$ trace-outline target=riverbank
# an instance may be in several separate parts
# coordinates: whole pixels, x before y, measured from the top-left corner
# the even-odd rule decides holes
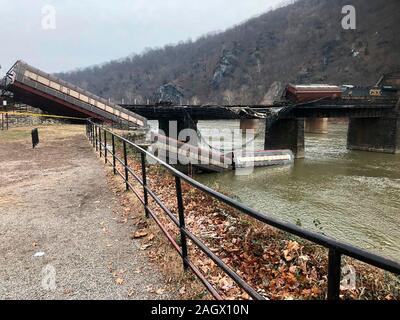
[[[325,299],[327,294],[327,251],[320,247],[260,223],[239,213],[225,205],[217,202],[212,198],[184,183],[183,188],[186,226],[247,282],[267,299],[275,300],[282,299]],[[355,288],[342,290],[340,295],[344,299],[361,299],[388,300],[399,299],[400,282],[398,277],[348,258],[343,258],[341,266],[356,271]],[[189,241],[190,258],[194,263],[219,291],[224,299],[249,299],[249,296],[245,293],[208,258]],[[151,166],[148,170],[148,184],[170,211],[176,214],[177,208],[174,179],[168,172],[156,166]],[[150,206],[174,238],[179,240],[179,232],[154,201],[150,201]],[[170,262],[165,260],[165,246],[161,253],[157,247],[149,247],[147,251],[150,256],[161,264]],[[139,162],[131,154],[129,162],[135,173],[140,175],[141,169]],[[148,227],[153,225],[152,221],[141,218],[138,223],[143,224],[142,233],[149,234]],[[167,241],[156,227],[152,232],[156,238],[162,238],[166,246]],[[175,255],[175,260],[181,261],[179,257],[170,247],[168,255]],[[136,192],[141,193],[141,187],[136,184]],[[192,286],[188,283],[185,287]]]

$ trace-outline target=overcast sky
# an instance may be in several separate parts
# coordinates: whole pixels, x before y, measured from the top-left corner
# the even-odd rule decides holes
[[[92,65],[123,57],[133,53],[140,53],[147,47],[157,47],[191,38],[194,40],[200,36],[209,32],[226,29],[251,17],[262,13],[282,2],[281,0],[89,0],[0,0],[1,26],[0,64],[2,67],[1,74],[7,71],[17,59],[21,59],[47,72],[67,71],[73,69]]]

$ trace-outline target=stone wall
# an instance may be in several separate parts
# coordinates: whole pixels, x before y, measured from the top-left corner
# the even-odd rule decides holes
[[[23,126],[30,126],[50,124],[56,124],[63,123],[66,121],[61,119],[46,118],[37,116],[33,116],[23,115],[24,113],[31,113],[36,115],[44,113],[40,110],[29,106],[23,105],[12,105],[7,108],[7,110],[1,109],[2,112],[8,111],[9,113],[7,115],[9,128]],[[6,121],[6,117],[7,116],[3,115],[4,127]],[[16,112],[22,113],[22,115],[18,115],[12,114]],[[2,117],[0,115],[0,128],[1,126]]]

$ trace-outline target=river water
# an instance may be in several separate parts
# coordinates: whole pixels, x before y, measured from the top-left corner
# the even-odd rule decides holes
[[[400,155],[392,155],[376,153],[350,151],[346,149],[347,122],[329,123],[329,133],[325,135],[306,134],[306,159],[297,160],[293,166],[261,168],[255,169],[253,174],[246,176],[236,176],[234,172],[197,175],[196,179],[205,184],[238,197],[241,202],[261,212],[287,222],[300,223],[304,228],[320,232],[332,237],[396,260],[400,260]],[[207,136],[207,129],[220,128],[239,129],[239,121],[203,121],[198,124],[203,136]],[[255,148],[259,150],[263,149],[265,127],[261,131],[255,142]]]

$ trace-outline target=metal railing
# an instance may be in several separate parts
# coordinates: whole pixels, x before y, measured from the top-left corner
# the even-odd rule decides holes
[[[314,232],[306,230],[294,224],[283,222],[256,211],[239,202],[204,185],[184,174],[139,146],[107,129],[89,120],[86,127],[86,134],[93,146],[99,153],[100,157],[104,156],[106,164],[112,164],[114,175],[119,175],[124,180],[127,191],[133,191],[144,207],[146,217],[152,217],[182,258],[184,269],[190,268],[201,281],[212,295],[218,300],[222,299],[220,294],[193,263],[189,260],[187,244],[188,238],[196,246],[244,290],[252,298],[258,300],[265,300],[265,298],[249,285],[235,272],[205,245],[202,241],[185,227],[185,210],[183,200],[182,181],[237,210],[244,214],[261,222],[309,241],[328,249],[328,286],[327,299],[332,300],[340,300],[341,264],[341,256],[347,256],[383,270],[400,275],[400,264],[396,262]],[[178,206],[178,219],[149,187],[147,183],[146,157],[150,158],[172,174],[175,178],[175,194]],[[180,230],[180,246],[174,239],[149,206],[149,195]],[[141,170],[141,178],[128,166],[128,145],[140,154]],[[130,174],[143,188],[143,198],[134,188],[130,180]],[[116,144],[117,140],[122,144],[123,160],[117,156]],[[111,136],[111,149],[108,145],[107,135]],[[124,172],[118,170],[117,163],[121,164]]]

